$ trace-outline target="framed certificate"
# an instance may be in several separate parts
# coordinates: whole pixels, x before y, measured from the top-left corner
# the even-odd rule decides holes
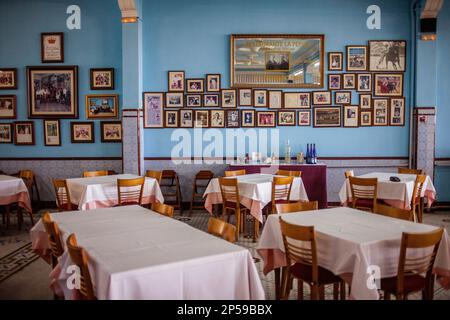
[[[57,33],[41,33],[41,59],[42,63],[64,63],[64,40],[63,42],[64,34],[61,32]]]

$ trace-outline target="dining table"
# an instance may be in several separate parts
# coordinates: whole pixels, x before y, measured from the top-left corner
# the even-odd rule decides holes
[[[32,214],[32,207],[29,192],[23,180],[23,179],[17,177],[5,175],[0,175],[0,206],[6,206],[11,204],[16,203],[22,208],[23,208]]]

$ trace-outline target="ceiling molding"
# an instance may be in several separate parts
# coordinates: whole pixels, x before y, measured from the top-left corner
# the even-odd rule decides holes
[[[118,0],[118,4],[120,8],[121,12],[122,18],[135,18],[139,17],[138,9],[136,5],[136,1],[134,0]]]
[[[442,7],[443,3],[444,0],[426,0],[426,2],[421,15],[421,19],[428,18],[437,18],[438,14]]]

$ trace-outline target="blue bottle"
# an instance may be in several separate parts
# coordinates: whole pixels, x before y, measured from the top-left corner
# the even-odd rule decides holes
[[[315,144],[313,144],[312,157],[312,162],[313,164],[317,164],[317,157],[316,148]]]

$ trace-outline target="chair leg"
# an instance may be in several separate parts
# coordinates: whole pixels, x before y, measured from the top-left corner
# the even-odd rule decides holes
[[[325,300],[325,287],[326,286],[322,285],[320,286],[319,287],[319,299],[321,300]]]
[[[21,228],[23,221],[23,215],[22,210],[20,206],[18,206],[17,209],[17,218],[18,230],[21,230]]]
[[[34,222],[33,213],[32,212],[28,212],[31,222],[31,225],[34,226]]]
[[[333,298],[334,300],[338,300],[339,298],[339,289],[340,283],[334,283],[333,286]]]
[[[340,298],[341,300],[345,300],[346,298],[346,285],[345,281],[341,281],[340,284]]]
[[[10,206],[8,205],[5,206],[6,223],[6,229],[8,229],[10,224]]]
[[[298,300],[303,300],[304,291],[303,290],[303,281],[301,279],[297,279],[298,294],[297,296]]]
[[[239,241],[240,230],[241,216],[241,212],[239,208],[237,208],[235,212],[236,222],[236,241]]]
[[[384,295],[384,300],[391,300],[391,296],[390,292],[386,292],[385,290]]]
[[[256,241],[259,236],[259,221],[255,216],[254,218],[254,227],[253,242],[257,242]]]
[[[313,300],[319,300],[319,287],[316,285],[310,285],[310,299]]]
[[[284,282],[280,281],[280,269],[282,268],[276,268],[274,269],[275,287],[275,299],[277,300],[281,299]]]

